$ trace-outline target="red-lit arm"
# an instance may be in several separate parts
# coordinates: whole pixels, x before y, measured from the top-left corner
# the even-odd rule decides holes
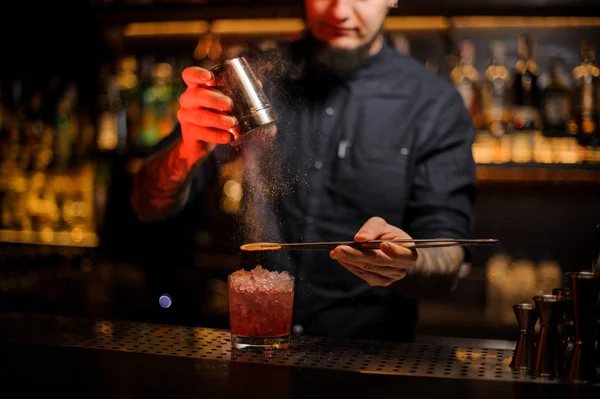
[[[135,176],[131,201],[132,206],[138,218],[143,221],[153,221],[165,219],[177,213],[185,204],[189,195],[191,177],[194,171],[212,151],[217,144],[229,143],[233,136],[227,131],[236,125],[235,118],[223,114],[231,110],[233,104],[230,98],[210,88],[215,82],[211,72],[197,67],[189,67],[183,71],[182,76],[187,87],[179,100],[180,108],[177,114],[181,130],[181,136],[170,146],[161,151],[147,161]]]

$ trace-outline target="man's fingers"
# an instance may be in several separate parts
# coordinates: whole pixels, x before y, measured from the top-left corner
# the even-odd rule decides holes
[[[332,251],[331,256],[335,259],[355,264],[366,263],[373,263],[383,265],[394,265],[397,261],[386,254],[382,251],[378,250],[361,250],[347,246],[339,246]]]
[[[215,90],[208,89],[203,87],[187,88],[180,96],[179,101],[181,108],[207,108],[219,111],[226,112],[231,111],[234,102],[227,96]]]
[[[199,126],[191,124],[182,124],[182,132],[185,141],[203,141],[208,143],[225,144],[230,142],[233,138],[232,133],[219,129],[202,126]]]
[[[373,272],[367,271],[352,264],[344,262],[339,263],[352,273],[358,277],[366,281],[369,285],[374,286],[386,286],[391,284],[395,280],[385,276],[383,276]]]
[[[372,217],[361,227],[354,237],[355,241],[361,242],[371,240],[375,240],[380,236],[381,232],[385,231],[387,226],[387,222],[382,218],[378,217]]]
[[[330,256],[339,262],[370,273],[373,273],[397,280],[405,277],[408,270],[414,265],[417,258],[416,254],[410,249],[393,244],[400,248],[394,248],[391,252],[387,254],[379,250],[374,250],[362,251],[349,247],[341,246],[331,251]]]
[[[237,122],[235,118],[230,116],[220,114],[204,109],[200,109],[180,108],[177,112],[177,118],[183,126],[186,123],[195,125],[215,128],[219,129],[228,130],[236,126]]]
[[[388,242],[380,244],[381,251],[389,257],[394,259],[404,257],[415,257],[417,253],[414,247],[414,243],[399,244]]]
[[[214,84],[214,77],[212,72],[202,68],[194,66],[185,68],[182,72],[182,78],[187,87],[197,87],[203,85],[207,85],[209,86]]]

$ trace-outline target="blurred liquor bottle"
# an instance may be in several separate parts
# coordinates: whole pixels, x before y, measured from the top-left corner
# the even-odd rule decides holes
[[[549,83],[544,89],[542,95],[542,105],[541,109],[543,122],[543,130],[544,136],[551,137],[563,137],[569,133],[569,121],[571,117],[571,89],[565,78],[565,70],[563,62],[557,59],[551,62],[549,74]]]
[[[541,103],[541,98],[538,81],[539,73],[539,67],[535,60],[533,39],[529,35],[521,34],[517,38],[517,61],[514,70],[513,99],[512,97],[513,109],[512,115],[513,119],[513,125],[516,131],[528,131],[540,129],[540,120],[539,111]]]
[[[484,77],[482,89],[482,101],[485,127],[493,137],[501,137],[506,134],[509,128],[510,121],[509,98],[508,96],[511,83],[510,73],[505,65],[506,48],[504,43],[500,41],[494,41],[490,44],[489,53],[489,60],[488,65],[484,72]]]
[[[173,86],[173,73],[172,66],[166,62],[160,62],[149,65],[142,63],[142,83],[136,86],[129,101],[128,108],[128,127],[130,146],[134,148],[144,148],[151,147],[170,134],[176,123],[176,110],[174,106],[174,100],[177,96]]]
[[[581,44],[581,63],[573,69],[574,86],[573,109],[574,113],[571,122],[571,131],[582,146],[596,146],[600,145],[599,123],[599,91],[600,69],[594,64],[595,58],[595,50],[592,44],[588,40],[583,40]]]
[[[84,137],[79,138],[80,130],[79,116],[77,111],[78,91],[76,84],[69,84],[58,98],[55,107],[55,124],[56,128],[55,137],[55,165],[58,169],[63,170],[67,169],[72,162],[74,156],[73,152],[75,143],[80,143]]]
[[[96,143],[97,149],[101,152],[109,152],[113,151],[120,154],[126,150],[127,142],[127,127],[126,108],[124,104],[125,99],[122,95],[122,90],[127,91],[122,85],[123,81],[122,72],[114,73],[109,65],[104,65],[100,71],[100,86],[98,90],[97,142]]]
[[[125,134],[128,148],[134,148],[137,141],[137,137],[141,131],[143,104],[142,100],[143,68],[141,71],[138,65],[138,59],[134,56],[127,56],[119,61],[117,76],[117,84],[119,88],[120,96],[120,107],[125,113]]]
[[[475,126],[478,130],[482,127],[481,106],[481,90],[479,86],[479,76],[478,72],[474,66],[475,54],[475,46],[471,41],[465,40],[460,43],[459,54],[460,52],[460,62],[450,71],[450,79],[461,95],[465,105],[469,111]]]

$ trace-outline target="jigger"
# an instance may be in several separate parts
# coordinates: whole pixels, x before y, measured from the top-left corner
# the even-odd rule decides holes
[[[515,314],[520,331],[520,336],[517,342],[510,365],[511,368],[516,369],[528,370],[532,367],[534,360],[534,356],[535,352],[534,347],[534,331],[538,318],[535,307],[532,304],[524,303],[522,304],[516,304],[512,306],[513,310]]]
[[[595,339],[597,326],[596,311],[598,303],[598,292],[600,285],[600,276],[597,276],[590,272],[571,272],[567,274],[570,280],[570,284],[573,307],[573,317],[575,333],[575,341],[570,363],[568,376],[568,380],[572,382],[594,382],[598,381],[598,377],[595,364]]]
[[[565,301],[554,295],[539,295],[533,297],[540,322],[540,334],[534,366],[531,372],[533,375],[543,377],[558,377],[563,373],[562,362],[563,357],[560,344],[560,338],[558,334],[558,326],[562,319],[564,314]]]

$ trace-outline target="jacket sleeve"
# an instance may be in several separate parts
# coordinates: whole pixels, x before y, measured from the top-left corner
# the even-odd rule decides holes
[[[477,188],[476,168],[471,149],[475,136],[475,129],[469,114],[457,92],[453,92],[439,109],[437,117],[432,119],[420,142],[407,209],[405,231],[415,238],[470,238],[473,234],[473,219],[472,210]]]

